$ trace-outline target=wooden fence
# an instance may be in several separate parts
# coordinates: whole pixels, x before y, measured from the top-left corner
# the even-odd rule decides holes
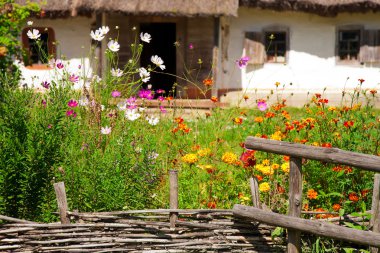
[[[289,193],[289,204],[288,215],[284,215],[278,214],[268,211],[261,210],[256,201],[256,207],[251,207],[235,205],[233,209],[233,214],[238,217],[258,221],[275,226],[283,227],[288,229],[288,238],[287,251],[290,253],[296,253],[301,252],[301,232],[311,233],[317,235],[353,242],[362,245],[372,246],[371,252],[377,253],[380,246],[380,212],[379,208],[380,202],[380,173],[375,174],[374,185],[372,200],[372,214],[370,224],[372,231],[363,231],[347,228],[324,222],[312,220],[301,219],[302,197],[302,159],[308,159],[343,165],[353,166],[357,168],[376,172],[380,172],[380,157],[341,150],[336,148],[326,148],[311,146],[300,144],[252,137],[248,137],[245,143],[246,148],[261,151],[290,156]]]

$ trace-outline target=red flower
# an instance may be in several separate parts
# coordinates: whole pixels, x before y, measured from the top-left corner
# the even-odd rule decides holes
[[[340,210],[341,206],[341,205],[336,203],[336,205],[335,203],[332,207],[334,211],[338,212]]]
[[[345,127],[348,128],[352,127],[354,125],[354,121],[345,121],[344,124]]]
[[[362,79],[358,79],[358,80],[360,83],[361,84],[366,80]]]
[[[203,84],[206,86],[212,86],[213,84],[213,79],[208,78],[203,80]]]
[[[353,202],[358,202],[359,200],[359,198],[357,194],[355,193],[350,193],[349,196],[349,200]]]
[[[322,145],[320,146],[327,148],[331,148],[332,146],[332,144],[330,143],[322,143]]]
[[[256,151],[254,150],[246,150],[245,153],[244,151],[240,157],[241,162],[242,161],[245,168],[254,166],[256,164],[256,160],[254,155]]]
[[[207,203],[207,207],[211,209],[215,209],[216,208],[216,204],[215,201],[210,201]]]
[[[212,96],[210,100],[215,103],[218,102],[218,98],[214,96]]]

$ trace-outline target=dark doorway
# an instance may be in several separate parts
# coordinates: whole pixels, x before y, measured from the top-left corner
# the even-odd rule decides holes
[[[152,37],[151,43],[143,43],[144,46],[142,51],[140,63],[142,67],[146,67],[149,65],[153,65],[151,61],[151,56],[157,55],[163,59],[166,69],[162,71],[160,68],[156,68],[156,71],[164,73],[151,73],[151,80],[147,83],[152,85],[152,90],[156,90],[160,89],[165,90],[165,96],[174,96],[175,94],[172,89],[173,85],[176,81],[176,77],[171,75],[176,75],[176,49],[174,45],[176,38],[176,23],[140,23],[140,32],[149,33]]]

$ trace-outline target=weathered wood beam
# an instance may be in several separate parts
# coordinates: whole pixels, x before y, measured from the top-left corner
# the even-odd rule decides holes
[[[3,220],[11,222],[20,223],[24,223],[28,224],[33,223],[37,223],[35,222],[30,221],[26,220],[20,219],[15,218],[2,215],[0,215],[0,220]]]
[[[380,174],[377,173],[376,175],[375,173],[374,184],[372,199],[372,208],[371,206],[372,214],[370,223],[372,227],[372,231],[378,233],[380,232]],[[379,252],[379,248],[371,247],[370,249],[371,253],[377,253]]]
[[[170,170],[169,173],[170,194],[170,202],[169,204],[171,209],[177,209],[178,207],[178,171],[176,170]],[[177,219],[178,219],[178,212],[170,212],[169,219],[170,217],[170,228],[175,228],[175,224]]]
[[[303,158],[344,165],[353,166],[359,168],[376,172],[380,172],[380,157],[377,156],[342,150],[337,148],[327,148],[311,146],[295,143],[252,137],[248,137],[245,142],[245,147],[249,149],[273,153],[295,157]]]
[[[249,220],[253,220],[265,223],[270,225],[283,227],[288,229],[292,229],[307,233],[311,233],[319,236],[342,240],[362,245],[380,247],[380,233],[375,233],[368,231],[361,231],[332,224],[315,220],[308,220],[275,213],[262,210],[258,208],[245,206],[236,204],[233,209],[233,212],[235,216]]]
[[[68,208],[67,200],[66,195],[65,187],[64,182],[57,182],[59,183],[54,183],[54,189],[56,194],[57,202],[59,210],[61,223],[64,224],[69,224],[70,222],[70,220],[67,214]]]

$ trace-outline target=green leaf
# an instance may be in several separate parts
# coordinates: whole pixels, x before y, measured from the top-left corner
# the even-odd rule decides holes
[[[339,211],[339,216],[343,216],[345,212],[345,211],[346,210],[341,208]]]
[[[275,230],[272,231],[271,236],[274,237],[278,237],[282,235],[284,230],[282,227],[276,227]]]

